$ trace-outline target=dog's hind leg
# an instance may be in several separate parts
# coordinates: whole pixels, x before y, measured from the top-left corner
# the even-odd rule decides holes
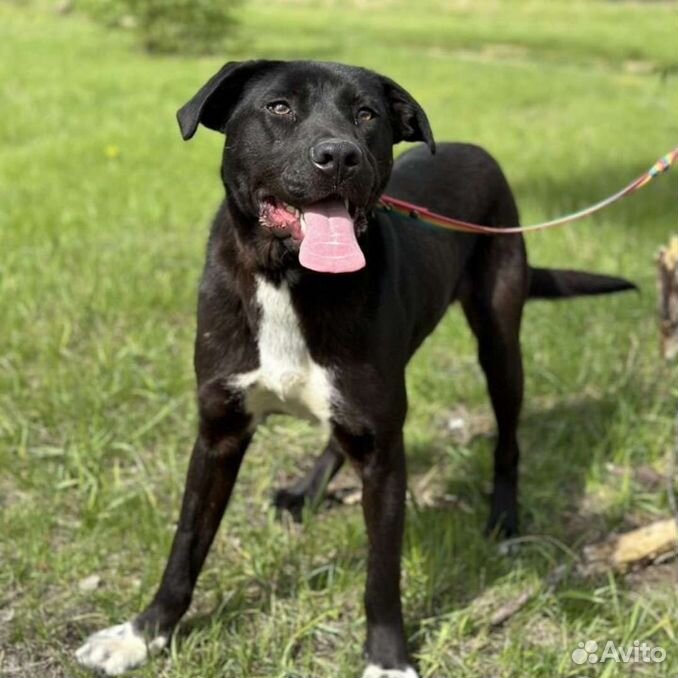
[[[316,459],[312,468],[306,475],[287,487],[281,488],[274,493],[273,502],[275,507],[279,510],[286,510],[291,513],[295,521],[300,522],[303,516],[303,510],[306,505],[312,508],[317,506],[323,498],[326,487],[343,465],[345,457],[339,445],[332,435],[329,440],[322,454]]]
[[[95,633],[76,651],[76,658],[82,664],[108,675],[118,675],[145,662],[149,654],[166,646],[176,625],[189,607],[196,582],[234,487],[240,466],[251,437],[250,418],[241,407],[238,394],[230,394],[224,387],[208,385],[200,391],[200,429],[190,461],[181,511],[170,554],[160,585],[150,605],[135,620]]]
[[[469,267],[469,273],[460,297],[465,314],[478,343],[479,361],[486,377],[487,385],[497,423],[498,434],[494,455],[494,476],[490,515],[487,527],[489,533],[498,532],[505,536],[515,535],[518,530],[518,504],[517,497],[519,450],[517,430],[523,395],[523,373],[520,343],[520,327],[523,307],[527,294],[528,281],[525,248],[521,237],[502,236],[481,241]]]

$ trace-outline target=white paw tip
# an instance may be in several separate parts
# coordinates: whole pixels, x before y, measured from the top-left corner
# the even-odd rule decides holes
[[[107,628],[92,635],[85,642],[75,653],[76,660],[82,665],[102,672],[110,676],[117,676],[144,663],[149,655],[159,651],[167,645],[167,638],[159,635],[147,644],[143,636],[135,630],[131,622],[122,624]]]
[[[418,678],[418,675],[412,667],[408,667],[404,669],[386,669],[374,664],[369,664],[365,670],[361,678]]]

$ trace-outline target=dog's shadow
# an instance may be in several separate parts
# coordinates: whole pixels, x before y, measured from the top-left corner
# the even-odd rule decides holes
[[[407,551],[420,572],[432,574],[419,596],[407,604],[410,637],[417,639],[431,631],[431,621],[467,606],[501,581],[510,581],[513,572],[519,567],[521,580],[531,581],[536,577],[545,583],[557,565],[564,564],[572,573],[583,544],[602,540],[611,528],[622,526],[624,518],[615,507],[597,506],[585,492],[592,464],[605,465],[611,457],[613,446],[601,444],[620,407],[616,393],[602,398],[587,397],[562,401],[545,408],[529,407],[521,421],[520,438],[522,455],[520,491],[521,539],[510,549],[496,539],[485,535],[483,530],[489,511],[494,434],[482,433],[467,442],[465,452],[455,466],[454,476],[444,482],[444,497],[448,506],[425,506],[415,504],[408,517]],[[424,447],[414,447],[408,454],[414,477],[430,463],[430,452]],[[579,581],[578,586],[593,589],[601,582],[593,579]],[[638,385],[628,384],[623,389],[638,398]],[[573,606],[572,615],[587,614],[584,607]],[[424,629],[420,620],[428,620]],[[415,640],[414,652],[419,649]]]
[[[556,562],[574,563],[568,552],[576,552],[583,543],[599,539],[619,516],[586,505],[586,484],[591,465],[606,460],[592,454],[619,409],[618,398],[612,394],[602,398],[586,397],[562,401],[547,407],[529,407],[521,420],[520,437],[522,452],[520,497],[522,533],[529,541],[513,550],[502,550],[500,542],[483,534],[488,513],[494,431],[486,429],[465,442],[463,453],[451,460],[452,472],[444,475],[441,504],[432,506],[418,501],[416,484],[435,464],[441,466],[440,439],[431,444],[410,444],[408,448],[411,496],[408,512],[405,551],[407,566],[404,599],[411,649],[415,654],[420,648],[421,638],[431,632],[431,621],[467,606],[518,567],[526,578],[536,577],[546,581]],[[213,623],[216,618],[235,618],[243,602],[230,595],[220,599],[209,612],[192,615],[183,621],[177,633],[179,641]],[[343,565],[361,574],[364,567],[364,553],[346,554],[341,555]],[[342,506],[336,497],[319,508],[320,514],[356,510],[355,506]],[[278,596],[293,595],[294,582],[281,573],[275,589]],[[636,385],[628,384],[624,390],[637,391]],[[583,584],[594,588],[596,581]],[[407,583],[424,578],[413,586]]]

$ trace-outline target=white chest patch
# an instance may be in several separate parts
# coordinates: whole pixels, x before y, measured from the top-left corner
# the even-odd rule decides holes
[[[293,306],[288,286],[284,283],[277,287],[262,278],[257,278],[256,296],[261,312],[258,346],[260,366],[256,370],[238,375],[234,378],[234,385],[245,390],[247,410],[257,421],[272,413],[283,413],[328,423],[332,396],[330,372],[313,361],[301,331],[298,318]]]

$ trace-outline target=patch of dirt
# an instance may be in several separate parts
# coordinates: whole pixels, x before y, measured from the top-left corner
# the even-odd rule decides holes
[[[597,542],[602,540],[609,535],[609,530],[604,515],[592,507],[586,497],[583,497],[580,506],[574,510],[566,511],[562,518],[565,527],[566,541],[568,544],[587,543]]]
[[[632,590],[642,595],[662,589],[670,589],[675,595],[675,589],[678,582],[678,561],[673,560],[659,564],[655,564],[630,572],[626,577],[626,581]]]
[[[494,418],[489,409],[484,408],[472,411],[462,404],[454,408],[446,410],[441,419],[441,427],[452,440],[460,445],[468,445],[475,437],[488,437],[494,435],[496,428]]]
[[[58,658],[40,651],[34,652],[29,648],[22,646],[9,647],[5,648],[0,645],[0,674],[5,678],[66,678],[66,674]]]
[[[5,510],[29,499],[29,494],[20,490],[10,481],[9,477],[0,478],[0,510]]]
[[[665,488],[667,480],[666,473],[646,464],[645,465],[635,466],[631,469],[613,464],[609,462],[606,466],[606,471],[614,478],[625,479],[629,474],[634,484],[640,488],[649,491],[660,491]]]
[[[521,631],[533,646],[543,648],[551,648],[559,646],[562,633],[561,628],[548,616],[541,614],[537,614],[530,616],[527,622],[521,625]]]

